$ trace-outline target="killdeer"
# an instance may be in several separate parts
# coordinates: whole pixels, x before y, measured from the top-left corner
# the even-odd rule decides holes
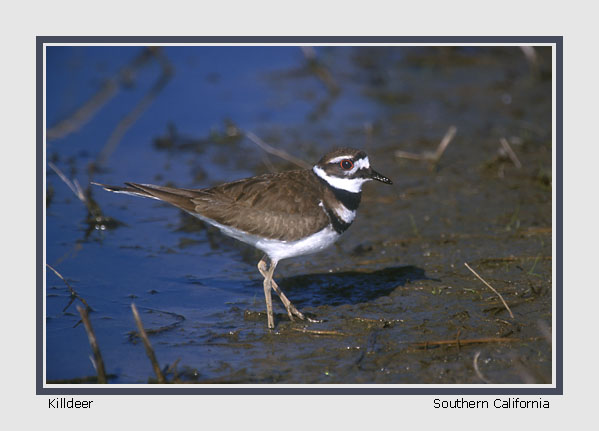
[[[296,170],[262,175],[227,183],[204,189],[183,189],[144,184],[128,183],[123,187],[94,183],[109,191],[151,198],[167,202],[216,227],[224,234],[255,247],[266,253],[257,266],[264,279],[263,283],[267,310],[268,328],[274,328],[271,289],[278,294],[291,320],[295,317],[304,320],[315,321],[302,314],[288,299],[273,279],[274,270],[282,259],[318,252],[334,243],[353,222],[360,202],[362,185],[371,179],[392,185],[391,180],[372,169],[366,152],[350,148],[338,148],[324,155],[312,169]],[[267,256],[270,262],[267,266]]]

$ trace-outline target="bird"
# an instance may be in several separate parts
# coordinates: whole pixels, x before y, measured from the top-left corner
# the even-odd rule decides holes
[[[273,278],[275,269],[280,260],[319,252],[336,242],[354,221],[361,199],[362,186],[366,182],[374,180],[387,184],[393,184],[390,179],[372,169],[368,155],[362,150],[344,147],[330,150],[310,169],[290,170],[277,173],[269,173],[200,189],[177,188],[127,182],[122,187],[92,182],[108,191],[155,199],[168,203],[217,228],[224,234],[261,250],[265,254],[256,266],[262,276],[267,312],[267,324],[269,329],[275,329],[271,290],[277,294],[284,306],[291,321],[296,317],[311,322],[318,322],[298,310],[285,295]]]

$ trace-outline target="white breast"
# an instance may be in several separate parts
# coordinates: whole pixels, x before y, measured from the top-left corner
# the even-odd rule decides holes
[[[220,229],[222,233],[259,249],[268,255],[272,260],[279,261],[291,257],[315,253],[326,248],[335,242],[341,236],[330,225],[320,231],[300,240],[294,241],[284,241],[272,239],[267,239],[254,235],[248,233],[232,227],[223,225],[211,219],[202,216],[198,214],[189,212],[192,215]]]
[[[307,237],[296,241],[283,241],[268,239],[260,239],[254,246],[268,254],[271,259],[279,261],[286,258],[314,253],[323,250],[335,242],[341,236],[332,227],[328,226],[318,232]]]

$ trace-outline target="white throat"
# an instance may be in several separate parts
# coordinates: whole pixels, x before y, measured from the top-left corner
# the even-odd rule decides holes
[[[345,178],[335,177],[327,175],[325,171],[321,168],[316,165],[312,168],[314,173],[333,187],[339,189],[354,193],[360,193],[363,183],[370,180],[369,178]]]

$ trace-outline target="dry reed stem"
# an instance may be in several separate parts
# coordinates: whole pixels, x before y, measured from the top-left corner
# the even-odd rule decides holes
[[[400,158],[404,158],[414,160],[423,160],[424,158],[424,153],[422,154],[417,154],[400,150],[396,150],[398,151],[395,151],[395,156]]]
[[[526,59],[533,68],[536,68],[538,64],[538,59],[536,51],[534,47],[532,46],[520,46],[521,51],[522,51],[525,56]]]
[[[457,132],[457,127],[451,125],[440,142],[435,152],[426,151],[419,154],[412,153],[399,150],[395,151],[395,156],[397,157],[410,159],[415,160],[423,160],[428,161],[434,164],[438,163],[443,154],[448,146],[455,136]]]
[[[522,166],[522,165],[506,138],[503,137],[499,139],[503,149],[510,159],[519,170]]]
[[[91,120],[102,107],[109,101],[116,96],[124,82],[131,81],[133,76],[150,60],[156,51],[156,47],[150,47],[145,49],[128,64],[105,81],[99,90],[73,113],[72,115],[62,120],[52,127],[47,128],[46,135],[48,141],[65,137],[78,130]]]
[[[64,173],[55,165],[51,162],[48,162],[48,165],[60,178],[71,190],[80,201],[87,205],[87,200],[77,180],[76,179],[72,182],[68,179]]]
[[[498,296],[509,313],[511,318],[514,319],[514,316],[511,310],[501,294],[487,282],[478,274],[465,262],[464,265],[481,281],[488,287]]]
[[[148,357],[151,363],[157,378],[158,383],[166,383],[166,381],[158,363],[155,353],[152,347],[144,328],[135,304],[132,303],[131,306],[132,312],[141,338],[144,344],[145,349]]]
[[[245,132],[246,137],[261,148],[268,153],[276,156],[292,163],[302,168],[309,169],[313,166],[303,160],[296,157],[290,154],[283,150],[278,149],[266,143],[253,133],[251,132]]]
[[[75,291],[61,274],[55,269],[50,265],[46,263],[46,266],[54,272],[65,284],[69,290],[72,297],[79,299],[85,306],[87,311],[88,310],[92,310],[92,308],[88,305],[87,301],[83,298]],[[63,311],[64,312],[72,302],[72,300]]]
[[[300,48],[302,52],[307,60],[312,60],[316,59],[316,53],[314,47],[310,46],[300,46]]]
[[[313,46],[302,46],[300,48],[306,60],[309,71],[322,81],[331,95],[336,95],[340,91],[339,87],[329,69],[318,59],[316,51]]]
[[[328,330],[313,330],[305,328],[291,328],[292,330],[304,333],[307,333],[315,335],[325,335],[342,336],[346,336],[347,334],[338,331]]]
[[[48,162],[49,167],[55,171],[60,178],[71,190],[75,195],[85,206],[88,212],[92,217],[96,218],[102,215],[99,209],[96,204],[85,195],[77,179],[70,181],[62,171],[55,165],[51,162]]]
[[[483,376],[483,375],[478,366],[478,359],[481,353],[480,351],[477,351],[474,357],[473,362],[474,369],[477,376],[482,381],[487,384],[492,384],[492,382]]]
[[[458,345],[462,346],[471,344],[488,343],[500,343],[505,342],[509,343],[523,341],[517,338],[497,337],[487,337],[489,338],[469,339],[460,339],[438,340],[422,342],[415,342],[409,343],[416,347],[422,347],[426,348],[434,346],[443,345]]]
[[[155,328],[145,330],[145,327],[144,329],[147,335],[152,335],[164,332],[171,330],[175,328],[179,325],[185,320],[185,316],[175,313],[162,310],[149,308],[144,308],[151,312],[166,314],[175,318],[175,322]],[[132,330],[132,334],[129,334],[133,337],[139,335]]]
[[[106,375],[103,360],[99,348],[96,337],[93,330],[88,314],[87,310],[77,305],[77,309],[80,315],[84,325],[89,341],[91,347],[94,355],[94,366],[95,366],[98,378],[98,383],[103,384],[107,383]]]
[[[455,136],[457,132],[457,127],[451,125],[444,136],[441,141],[437,149],[434,154],[435,161],[438,161],[451,141],[452,141]]]
[[[148,108],[170,80],[173,74],[172,67],[166,58],[158,48],[151,51],[153,56],[157,59],[162,67],[162,73],[154,84],[142,98],[126,116],[121,119],[111,134],[96,160],[97,165],[103,165],[118,146],[127,131],[142,115]]]
[[[113,77],[105,82],[98,91],[69,117],[61,121],[53,127],[47,129],[46,135],[48,141],[56,139],[62,138],[78,130],[85,124],[111,99],[116,95],[119,88],[118,79]]]

